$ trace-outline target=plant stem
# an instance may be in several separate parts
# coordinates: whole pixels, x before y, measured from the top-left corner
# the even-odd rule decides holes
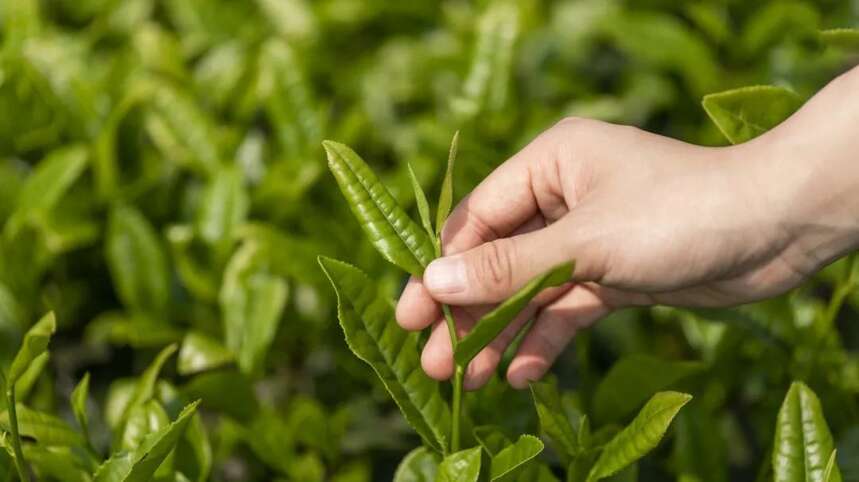
[[[460,445],[460,425],[462,414],[462,399],[464,372],[464,367],[458,364],[455,366],[455,373],[453,383],[452,417],[451,436],[451,452],[458,452]],[[458,337],[456,330],[455,322],[449,305],[443,304],[442,308],[450,336],[452,351],[455,352],[458,344]]]
[[[462,410],[462,395],[464,370],[462,366],[456,365],[455,372],[453,390],[453,407],[451,435],[451,452],[454,453],[460,450],[460,422]]]
[[[17,416],[14,383],[6,388],[6,394],[13,448],[15,455],[15,465],[21,482],[29,482],[29,477],[25,468],[25,463],[21,446]]]

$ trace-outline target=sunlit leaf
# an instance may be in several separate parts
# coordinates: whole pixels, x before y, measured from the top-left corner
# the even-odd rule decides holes
[[[450,413],[447,403],[442,399],[438,383],[430,379],[422,371],[417,347],[419,334],[403,331],[395,322],[393,303],[380,297],[371,281],[359,270],[345,263],[320,256],[320,265],[329,277],[338,297],[338,314],[348,345],[353,352],[372,367],[397,403],[406,418],[428,445],[438,452],[442,452],[446,449],[447,431],[450,425]]]
[[[116,453],[102,465],[94,475],[94,482],[144,482],[149,481],[158,468],[170,454],[184,433],[192,416],[196,411],[198,402],[194,402],[183,409],[175,421],[157,432],[148,435],[138,447],[132,451],[122,451]]]
[[[660,392],[652,397],[628,426],[605,445],[602,452],[588,475],[587,482],[593,482],[608,477],[619,472],[645,455],[658,445],[674,417],[685,404],[691,399],[691,395],[675,392]]]
[[[127,307],[153,313],[161,313],[165,309],[170,295],[169,276],[167,259],[159,237],[150,223],[137,209],[128,205],[115,205],[110,214],[106,239],[106,257],[117,292],[120,298]]]
[[[30,365],[34,360],[45,352],[52,336],[56,330],[56,319],[53,312],[49,312],[30,328],[25,335],[20,348],[13,360],[6,377],[6,383],[10,385],[14,385],[28,369]]]
[[[353,213],[360,223],[362,228],[377,250],[389,261],[416,276],[421,275],[425,266],[434,258],[433,243],[422,228],[411,220],[368,166],[355,152],[345,145],[327,140],[323,144],[328,155],[329,167],[336,179]]]
[[[481,447],[476,447],[451,454],[444,458],[438,468],[436,482],[477,482],[480,474],[481,464]]]
[[[751,86],[707,95],[703,98],[702,105],[711,119],[725,136],[733,144],[740,144],[758,136],[776,126],[793,114],[802,104],[802,99],[795,93],[783,87],[771,86]]]
[[[395,473],[393,482],[435,482],[439,463],[438,455],[424,447],[420,447],[413,450],[402,459]]]
[[[179,352],[177,369],[180,374],[187,375],[222,366],[234,360],[234,355],[217,341],[201,333],[194,331],[190,331],[186,335],[183,341]]]
[[[801,382],[794,382],[789,389],[778,415],[772,459],[773,473],[775,482],[824,482],[827,463],[834,448],[833,440],[827,424],[824,418],[820,402],[814,392]],[[837,465],[832,470],[830,480],[837,482],[842,480]]]

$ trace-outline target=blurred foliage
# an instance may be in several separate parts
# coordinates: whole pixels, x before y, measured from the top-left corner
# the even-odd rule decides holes
[[[69,437],[84,412],[90,447],[74,458],[59,440],[47,451],[27,438],[24,453],[42,481],[72,476],[70,471],[51,472],[58,460],[75,460],[87,468],[123,447],[126,461],[153,453],[180,423],[185,431],[158,477],[223,480],[389,481],[399,460],[419,443],[374,375],[348,351],[335,317],[335,298],[315,260],[317,253],[349,260],[371,275],[385,296],[394,297],[405,279],[372,250],[325,169],[321,139],[342,140],[368,159],[401,204],[414,208],[408,162],[425,188],[441,181],[452,132],[462,130],[455,192],[464,193],[504,159],[563,116],[576,115],[626,123],[688,141],[712,146],[725,141],[700,104],[704,95],[748,85],[775,84],[806,98],[857,59],[838,46],[854,46],[856,36],[831,30],[859,25],[857,0],[684,1],[648,0],[415,0],[404,2],[353,0],[1,0],[0,16],[0,364],[10,366],[26,331],[47,311],[56,312],[57,328],[49,354],[37,357],[13,387],[32,418],[60,423]],[[631,413],[664,384],[694,394],[665,443],[626,478],[693,481],[766,480],[777,412],[793,379],[804,380],[818,395],[834,438],[844,480],[859,480],[859,323],[858,265],[853,258],[838,262],[801,288],[781,298],[735,310],[692,312],[661,308],[623,311],[581,335],[556,368],[566,407],[589,412],[614,392],[600,380],[624,379],[624,402],[595,409],[605,424],[629,422]],[[527,393],[514,392],[496,378],[486,389],[466,396],[474,424],[500,423],[510,435],[536,430],[537,416]],[[630,357],[658,357],[653,363],[684,363],[656,381],[643,379],[638,390],[620,365]],[[197,416],[182,419],[182,405],[201,398]],[[13,471],[11,454],[0,450],[0,474]],[[829,30],[834,47],[823,47],[818,30]],[[88,371],[88,389],[71,392]],[[178,354],[161,351],[176,343]]]

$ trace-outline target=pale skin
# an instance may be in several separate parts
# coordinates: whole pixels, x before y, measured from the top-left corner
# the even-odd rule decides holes
[[[502,354],[526,320],[535,319],[505,374],[512,387],[521,388],[544,375],[577,332],[620,308],[660,304],[676,306],[732,306],[776,296],[794,287],[834,259],[859,248],[859,66],[830,83],[787,121],[751,142],[731,147],[700,147],[628,127],[581,119],[563,119],[497,168],[456,206],[443,230],[444,256],[428,265],[423,278],[411,278],[397,305],[397,322],[407,330],[433,329],[422,355],[423,370],[434,379],[450,379],[454,370],[449,334],[438,303],[452,304],[458,331],[466,333],[475,320],[532,278],[561,263],[574,258],[577,267],[570,284],[542,292],[511,326],[473,360],[466,371],[465,389],[476,389],[486,383],[496,369]]]

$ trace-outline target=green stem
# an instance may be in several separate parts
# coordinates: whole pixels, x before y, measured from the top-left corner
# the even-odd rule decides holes
[[[462,414],[462,398],[464,374],[464,367],[458,364],[455,366],[455,372],[453,384],[452,418],[451,435],[451,452],[458,452],[460,445],[460,429]],[[452,349],[455,352],[459,341],[453,316],[449,305],[443,304],[442,308],[450,336]]]
[[[462,366],[456,365],[455,372],[453,390],[453,408],[451,434],[451,452],[454,453],[460,450],[460,422],[462,410],[462,397],[464,370]]]
[[[29,482],[29,477],[26,471],[24,458],[20,440],[16,406],[14,383],[7,387],[6,392],[7,403],[9,415],[9,420],[11,431],[13,448],[15,455],[15,465],[21,482]]]

